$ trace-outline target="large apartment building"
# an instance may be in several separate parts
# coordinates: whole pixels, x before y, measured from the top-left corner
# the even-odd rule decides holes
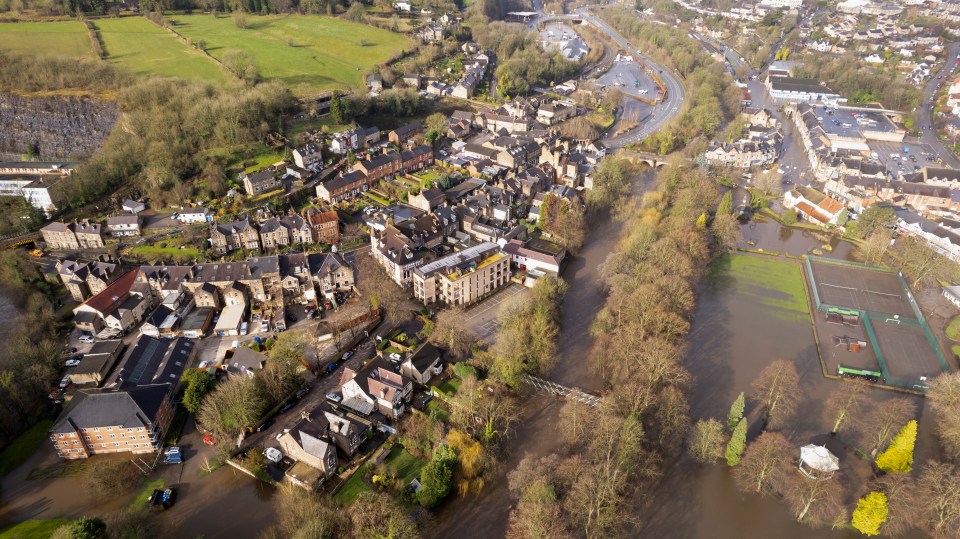
[[[508,284],[510,276],[510,258],[501,252],[497,243],[486,242],[423,265],[413,270],[413,288],[415,297],[425,304],[440,303],[451,305],[467,305],[476,302]]]

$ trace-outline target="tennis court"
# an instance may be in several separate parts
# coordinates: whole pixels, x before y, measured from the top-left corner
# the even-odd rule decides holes
[[[846,265],[841,265],[810,257],[810,266],[821,304],[876,313],[884,313],[904,317],[915,318],[915,313],[897,274],[891,271]]]
[[[873,364],[879,367],[884,383],[911,389],[925,388],[925,380],[949,370],[938,343],[927,324],[907,286],[898,273],[886,268],[810,256],[805,260],[810,289],[817,312],[815,316],[815,327],[821,342],[821,354],[830,373],[835,373],[838,365],[876,370]],[[825,341],[846,344],[851,339],[863,340],[866,346],[823,346]]]

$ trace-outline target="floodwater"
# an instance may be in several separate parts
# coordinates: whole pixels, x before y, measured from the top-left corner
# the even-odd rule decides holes
[[[559,410],[563,403],[561,399],[537,394],[526,398],[515,435],[507,443],[508,454],[501,460],[500,468],[487,481],[482,493],[447,502],[437,513],[432,526],[427,532],[429,537],[443,538],[456,537],[499,538],[505,535],[512,502],[505,476],[526,456],[541,457],[560,451],[562,442],[556,431]],[[590,356],[592,344],[589,327],[605,301],[599,267],[615,247],[621,236],[621,224],[608,217],[591,223],[591,229],[583,251],[569,263],[562,276],[570,287],[563,301],[557,363],[546,378],[561,384],[578,387],[588,392],[601,393],[603,381],[592,369]],[[635,184],[635,192],[640,193],[649,188],[654,180],[654,173],[647,170]]]

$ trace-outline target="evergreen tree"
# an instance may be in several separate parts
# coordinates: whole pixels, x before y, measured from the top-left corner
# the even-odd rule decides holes
[[[906,473],[911,471],[913,462],[913,455],[917,432],[917,424],[916,420],[911,420],[900,431],[891,442],[889,447],[877,457],[876,462],[877,466],[882,470],[889,473]]]
[[[335,92],[330,103],[330,114],[331,118],[335,124],[344,124],[344,109],[339,92]]]
[[[727,445],[725,453],[725,457],[729,466],[734,466],[738,464],[745,448],[746,442],[747,425],[745,419],[741,418],[734,429],[730,440]]]
[[[853,512],[851,525],[866,536],[874,536],[879,534],[880,527],[886,522],[888,515],[888,507],[887,498],[885,494],[878,492],[871,492],[859,500],[857,507]]]
[[[422,486],[419,496],[422,506],[429,508],[433,508],[448,495],[451,489],[454,469],[457,463],[456,451],[450,445],[441,444],[435,448],[431,461],[421,470],[420,482]]]
[[[745,396],[743,392],[741,392],[732,404],[728,413],[727,424],[727,429],[731,431],[733,430],[744,416],[745,404]]]
[[[94,517],[82,517],[73,523],[71,530],[71,537],[74,539],[105,539],[107,536],[106,525],[101,519]]]
[[[733,213],[732,190],[726,192],[721,199],[717,209],[717,215],[726,214],[728,215]]]

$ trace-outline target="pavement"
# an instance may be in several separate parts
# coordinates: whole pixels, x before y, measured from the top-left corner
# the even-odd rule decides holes
[[[519,294],[527,294],[528,290],[523,286],[512,282],[509,286],[498,292],[493,296],[470,308],[465,311],[466,322],[465,326],[478,340],[490,342],[499,327],[497,320],[502,304]]]

